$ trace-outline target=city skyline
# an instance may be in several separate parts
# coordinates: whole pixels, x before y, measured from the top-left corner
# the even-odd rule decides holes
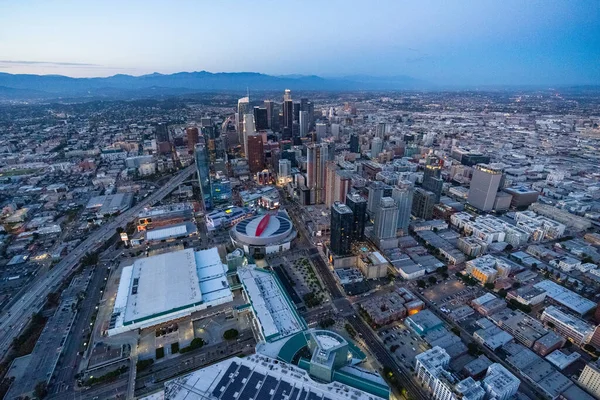
[[[156,72],[166,74],[184,71],[257,72],[273,75],[316,75],[326,77],[344,77],[356,75],[384,76],[407,76],[436,85],[530,85],[600,84],[600,70],[596,67],[600,57],[600,27],[595,22],[600,8],[597,2],[587,1],[573,3],[561,1],[550,4],[539,2],[485,2],[438,4],[431,2],[384,2],[375,8],[363,4],[335,2],[322,3],[310,2],[301,5],[267,3],[247,9],[232,10],[229,4],[200,4],[184,1],[172,7],[156,1],[123,5],[112,2],[96,5],[61,2],[14,5],[7,7],[0,18],[0,36],[12,38],[0,44],[0,71],[9,73],[54,74],[78,77],[110,76],[117,74],[142,75]],[[255,41],[246,41],[247,29],[254,32]],[[385,21],[383,16],[399,16]],[[268,46],[260,45],[261,41],[269,42]]]

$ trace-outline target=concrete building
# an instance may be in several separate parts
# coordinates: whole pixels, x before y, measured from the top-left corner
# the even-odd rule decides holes
[[[597,398],[600,398],[600,366],[598,362],[588,363],[584,368],[578,380],[579,382],[586,390]]]
[[[374,238],[377,242],[380,248],[387,248],[396,247],[393,243],[395,239],[397,244],[396,236],[399,212],[396,202],[390,197],[382,197],[379,208],[376,213],[375,218],[373,232]]]
[[[474,169],[468,196],[468,203],[474,207],[482,211],[491,211],[493,208],[497,193],[502,180],[502,169],[493,165],[479,164]]]
[[[392,190],[392,197],[395,201],[398,209],[398,223],[397,228],[401,236],[408,235],[408,229],[412,210],[414,187],[412,182],[403,180],[399,182]]]
[[[488,367],[486,376],[483,380],[483,387],[486,393],[488,399],[499,400],[507,400],[517,393],[520,382],[520,380],[500,364],[494,363]]]
[[[435,193],[425,190],[421,188],[415,188],[413,196],[412,213],[415,217],[425,219],[427,220],[432,218],[433,213],[433,209],[435,202]]]
[[[421,336],[425,335],[429,332],[439,328],[443,326],[443,322],[429,310],[425,309],[417,313],[406,318],[405,323],[410,328],[416,333]]]
[[[331,208],[331,231],[336,233],[331,235],[330,244],[330,250],[336,255],[341,256],[350,254],[350,250],[352,241],[352,236],[354,225],[354,215],[350,207],[342,203],[336,202]]]
[[[391,265],[380,252],[370,252],[372,253],[361,254],[358,258],[358,267],[364,275],[366,279],[377,279],[381,278],[386,277],[388,273],[388,269]]]
[[[588,343],[593,335],[595,328],[594,326],[576,317],[562,311],[554,306],[548,306],[543,312],[540,318],[542,322],[547,324],[551,323],[556,331],[562,336],[568,340],[580,346]]]

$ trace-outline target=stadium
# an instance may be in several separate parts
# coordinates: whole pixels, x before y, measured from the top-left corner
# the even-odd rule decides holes
[[[297,234],[292,223],[286,216],[278,214],[275,215],[267,214],[265,215],[259,215],[242,221],[236,224],[230,231],[230,236],[233,244],[237,247],[243,248],[245,253],[253,257],[259,256],[259,258],[267,254],[271,254],[281,252],[290,249],[291,243]]]

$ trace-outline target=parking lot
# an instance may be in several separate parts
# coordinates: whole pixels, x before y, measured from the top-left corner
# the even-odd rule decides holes
[[[435,305],[440,308],[445,307],[449,309],[452,309],[465,304],[472,299],[484,294],[485,292],[478,286],[467,286],[459,280],[455,279],[450,279],[450,280],[443,282],[423,291],[423,295]]]

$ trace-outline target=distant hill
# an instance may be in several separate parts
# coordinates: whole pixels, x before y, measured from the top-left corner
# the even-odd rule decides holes
[[[171,74],[163,74],[155,73],[141,76],[119,75],[103,78],[74,78],[57,75],[40,75],[0,73],[0,98],[24,98],[28,96],[40,98],[71,97],[87,97],[111,95],[118,91],[136,93],[155,90],[163,94],[174,94],[205,91],[244,91],[248,88],[255,91],[268,90],[308,90],[333,91],[380,90],[424,89],[431,87],[428,83],[404,76],[386,77],[375,77],[360,75],[338,78],[325,78],[313,75],[308,76],[300,75],[275,76],[258,73],[245,72],[233,73],[213,73],[201,71],[199,72],[183,72]]]

